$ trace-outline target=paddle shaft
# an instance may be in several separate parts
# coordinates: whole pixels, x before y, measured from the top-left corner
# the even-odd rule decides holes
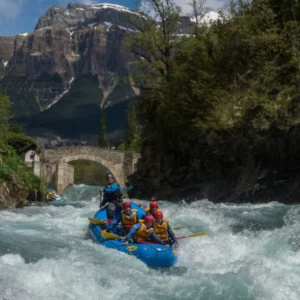
[[[202,233],[198,233],[190,235],[178,237],[175,237],[178,239],[189,238],[193,237],[204,236],[208,234],[207,232],[200,232]]]
[[[103,193],[104,192],[100,191],[100,206],[99,207],[101,208],[102,201],[103,197]]]

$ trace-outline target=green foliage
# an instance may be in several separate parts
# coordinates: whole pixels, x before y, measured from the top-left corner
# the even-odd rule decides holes
[[[139,82],[142,88],[151,89],[165,89],[167,86],[168,77],[172,71],[172,54],[176,48],[180,45],[182,39],[175,35],[174,33],[179,23],[180,9],[173,0],[147,0],[143,2],[152,12],[155,17],[154,19],[141,19],[137,25],[138,33],[127,38],[126,44],[128,49],[135,55],[137,59],[133,64],[135,82]],[[160,27],[157,26],[157,21],[160,21]]]
[[[2,142],[5,140],[6,136],[6,134],[9,128],[10,110],[11,103],[9,99],[6,95],[0,94],[0,142]]]
[[[142,123],[143,150],[157,162],[156,167],[158,174],[169,169],[177,170],[186,168],[196,160],[202,161],[202,168],[206,170],[219,170],[231,164],[226,161],[229,152],[232,156],[231,161],[243,159],[241,152],[246,153],[254,142],[274,131],[289,130],[300,123],[300,84],[300,6],[298,1],[261,0],[245,1],[239,0],[230,2],[229,11],[224,14],[225,18],[205,29],[195,30],[192,36],[180,39],[172,34],[176,27],[151,27],[151,21],[143,26],[139,24],[140,33],[128,40],[129,47],[139,60],[134,64],[136,72],[139,76],[142,87],[146,88],[139,105],[139,112]],[[175,2],[164,0],[159,1],[149,0],[152,5],[159,3],[163,7],[161,19],[169,25],[177,14],[176,10],[167,4]],[[175,45],[171,52],[165,51]]]
[[[2,163],[0,165],[0,181],[13,182],[18,185],[19,188],[24,190],[28,192],[35,190],[43,193],[45,190],[45,185],[41,179],[34,175],[31,169],[26,166],[14,149],[10,146],[0,143],[0,158]]]
[[[121,151],[125,151],[125,143],[121,143],[121,144],[117,146],[117,150]]]
[[[135,105],[133,103],[129,103],[129,107],[128,107],[126,124],[125,135],[125,142],[124,140],[125,151],[133,151],[128,149],[134,149],[134,145],[135,147],[137,143],[136,141],[138,136],[138,123],[137,118]]]
[[[96,186],[106,185],[106,174],[108,170],[107,168],[97,163],[89,161],[84,160],[80,160],[76,161],[73,161],[69,163],[74,166],[74,172],[75,170],[74,178],[75,184],[77,184],[98,185]]]
[[[9,131],[7,134],[6,141],[7,144],[11,146],[18,152],[23,148],[32,144],[33,144],[37,147],[36,141],[32,138],[22,133],[17,133]]]
[[[18,155],[17,151],[26,146],[32,144],[36,144],[36,142],[31,138],[22,133],[19,127],[14,125],[9,125],[11,103],[8,97],[0,94],[0,182],[12,182],[18,186],[18,188],[27,193],[34,191],[43,193],[45,190],[45,185],[43,181],[34,174],[30,168],[28,168]]]
[[[19,133],[17,134],[22,133],[22,130],[20,125],[16,124],[10,124],[9,130],[10,132]]]

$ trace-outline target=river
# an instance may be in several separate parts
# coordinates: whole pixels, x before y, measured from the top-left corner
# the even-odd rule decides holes
[[[172,269],[167,271],[150,269],[135,257],[100,246],[92,241],[88,232],[88,216],[93,217],[99,206],[99,198],[96,187],[80,185],[68,189],[64,194],[70,204],[62,207],[48,206],[38,206],[0,211],[0,300],[72,300],[76,299],[101,300],[173,300],[177,299],[196,300],[227,300],[231,299],[280,300],[300,300],[300,205],[288,206],[277,203],[254,205],[214,204],[206,200],[200,200],[190,204],[176,204],[165,201],[159,202],[162,210],[172,225],[185,227],[175,232],[178,236],[206,231],[208,236],[181,239],[178,254],[178,265]],[[143,201],[133,200],[139,204]]]

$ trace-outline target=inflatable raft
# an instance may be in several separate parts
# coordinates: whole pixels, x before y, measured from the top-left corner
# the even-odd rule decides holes
[[[163,245],[152,243],[132,243],[127,245],[123,245],[123,240],[118,240],[106,239],[102,237],[101,233],[102,229],[101,229],[100,225],[89,223],[89,231],[94,241],[103,245],[106,247],[118,250],[134,256],[144,262],[147,266],[155,268],[159,267],[162,268],[166,267],[168,268],[174,266],[176,262],[176,251],[172,248]],[[106,206],[99,211],[95,214],[94,218],[100,220],[107,220],[106,211]],[[137,212],[138,218],[142,218],[145,213],[143,209],[131,202],[132,208]],[[116,219],[120,216],[120,212],[115,212],[114,218]],[[118,227],[111,233],[118,234]]]
[[[56,198],[58,199],[53,199],[47,203],[51,204],[50,205],[60,206],[63,205],[67,205],[68,203],[68,201],[66,199],[62,198]]]

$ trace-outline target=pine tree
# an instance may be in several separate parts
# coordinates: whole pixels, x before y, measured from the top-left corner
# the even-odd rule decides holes
[[[6,140],[7,133],[9,129],[9,120],[11,116],[10,113],[10,109],[11,103],[7,95],[0,94],[0,142],[4,142],[5,138]]]
[[[101,112],[100,123],[100,129],[99,133],[98,146],[104,149],[107,144],[107,139],[105,131],[106,131],[106,118],[104,112],[104,111]]]

